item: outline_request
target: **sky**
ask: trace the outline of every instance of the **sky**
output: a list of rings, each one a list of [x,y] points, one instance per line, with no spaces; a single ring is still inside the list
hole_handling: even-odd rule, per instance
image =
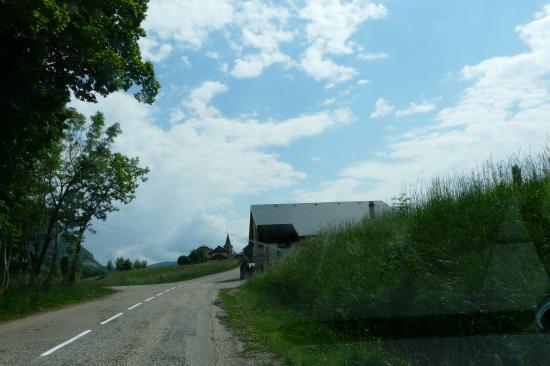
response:
[[[148,259],[149,263],[173,260],[200,245],[223,245],[227,233],[238,250],[246,244],[250,205],[268,203],[379,200],[389,201],[411,186],[435,176],[466,172],[488,159],[501,160],[517,153],[540,152],[549,142],[550,131],[550,5],[547,0],[464,0],[460,1],[354,0],[250,1],[232,0],[151,0],[143,26],[148,36],[139,40],[143,57],[154,63],[161,90],[154,105],[139,104],[130,93],[117,92],[92,104],[73,100],[72,105],[87,116],[102,110],[109,122],[119,122],[123,131],[114,149],[135,157],[151,169],[148,180],[138,188],[137,198],[104,221],[94,222],[95,235],[88,234],[85,245],[101,263],[119,256]]]

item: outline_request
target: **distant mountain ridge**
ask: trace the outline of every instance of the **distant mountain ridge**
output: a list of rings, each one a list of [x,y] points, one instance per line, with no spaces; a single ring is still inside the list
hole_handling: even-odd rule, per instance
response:
[[[95,259],[92,253],[83,246],[81,246],[80,255],[80,264],[82,269],[82,273],[85,275],[89,273],[95,273],[106,268]],[[57,241],[57,253],[56,260],[59,267],[62,257],[68,257],[69,266],[72,264],[73,254],[69,249],[69,243],[60,236]],[[48,249],[44,263],[48,266],[50,264],[54,253],[56,244],[54,239],[50,245]]]
[[[165,262],[160,262],[150,265],[147,266],[147,268],[160,268],[165,267],[174,266],[177,264],[176,261],[163,261]]]

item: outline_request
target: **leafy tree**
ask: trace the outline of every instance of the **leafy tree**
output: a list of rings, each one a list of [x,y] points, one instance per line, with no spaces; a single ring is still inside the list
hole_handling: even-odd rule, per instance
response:
[[[146,268],[147,266],[147,262],[146,260],[142,260],[136,259],[133,264],[133,268],[135,269],[139,269]]]
[[[106,128],[104,118],[100,112],[91,117],[91,125],[86,129],[85,140],[80,143],[81,154],[75,157],[76,164],[81,168],[76,171],[80,178],[80,182],[75,186],[69,205],[70,218],[68,222],[76,247],[70,281],[74,281],[74,277],[82,243],[86,231],[91,229],[91,219],[93,218],[105,221],[109,212],[118,211],[116,203],[128,204],[135,196],[135,191],[138,186],[138,181],[146,181],[145,175],[148,173],[148,169],[139,167],[139,158],[129,158],[119,153],[114,153],[110,150],[115,138],[121,131],[117,123]]]
[[[4,65],[0,70],[0,108],[2,115],[0,126],[0,200],[8,209],[1,221],[0,262],[7,263],[12,253],[19,252],[20,265],[24,266],[29,256],[37,254],[29,250],[28,244],[36,239],[35,232],[44,232],[42,217],[31,215],[26,205],[30,201],[36,202],[41,195],[34,195],[36,186],[35,174],[37,164],[55,156],[56,144],[74,113],[65,107],[72,95],[77,99],[96,102],[96,95],[105,96],[117,90],[135,90],[136,99],[146,103],[152,103],[159,89],[152,64],[142,60],[138,43],[139,38],[146,35],[140,25],[146,14],[147,0],[74,1],[70,0],[9,0],[0,2],[0,56]],[[27,228],[21,223],[29,223]]]
[[[0,157],[16,156],[20,158],[7,166],[0,164],[0,174],[3,178],[0,192],[4,192],[5,185],[16,183],[11,178],[17,177],[16,167],[25,165],[24,159],[37,153],[49,143],[64,128],[65,106],[72,93],[76,99],[95,102],[97,94],[104,96],[118,90],[128,90],[134,85],[139,87],[134,95],[141,101],[152,104],[160,86],[155,78],[152,64],[142,60],[138,43],[139,38],[146,35],[140,24],[146,18],[147,0],[78,1],[60,0],[28,0],[24,1],[0,1],[0,55],[5,65],[0,70],[0,108],[3,112],[3,122],[0,126]]]
[[[177,262],[178,265],[186,265],[191,264],[191,260],[190,260],[189,256],[182,255],[178,257]]]
[[[9,221],[8,210],[3,201],[0,200],[0,258],[5,259],[0,264],[0,295],[2,295],[8,287],[10,280],[10,271],[9,271],[12,252],[11,254],[12,248],[8,243],[9,238],[14,236],[16,229]]]
[[[48,184],[49,190],[45,205],[49,208],[45,234],[34,261],[32,274],[34,278],[38,276],[58,222],[63,222],[66,237],[75,247],[73,260],[69,277],[69,283],[74,281],[80,257],[81,243],[87,230],[92,231],[91,224],[92,217],[104,221],[108,213],[118,210],[114,204],[118,202],[125,204],[134,199],[139,180],[144,181],[148,169],[139,167],[139,159],[129,158],[119,153],[113,153],[111,147],[116,136],[121,132],[118,123],[105,128],[104,116],[100,112],[92,116],[90,124],[86,124],[85,118],[74,110],[64,137],[59,143],[60,157],[57,164],[52,164],[51,170],[43,172]]]
[[[107,268],[107,272],[111,272],[113,269],[113,264],[111,260],[110,259],[107,263],[106,268]]]
[[[115,267],[117,271],[123,271],[124,269],[125,259],[122,257],[117,257],[115,261]]]
[[[128,270],[132,270],[132,263],[130,259],[125,259],[123,263],[123,267],[122,265],[123,270],[127,271]]]
[[[193,249],[189,255],[189,260],[190,258],[191,263],[196,264],[206,262],[208,259],[206,255],[202,250],[198,249]]]

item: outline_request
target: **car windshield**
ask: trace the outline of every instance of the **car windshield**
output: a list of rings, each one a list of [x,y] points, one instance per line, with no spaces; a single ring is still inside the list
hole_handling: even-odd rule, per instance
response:
[[[475,1],[395,0],[27,0],[4,0],[0,4],[0,174],[0,365],[546,365],[550,356],[550,0]]]

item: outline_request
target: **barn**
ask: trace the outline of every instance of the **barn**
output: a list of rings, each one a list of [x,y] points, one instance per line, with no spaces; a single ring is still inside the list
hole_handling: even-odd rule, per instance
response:
[[[364,218],[373,218],[383,213],[392,210],[390,206],[382,201],[352,201],[348,202],[298,203],[290,204],[274,204],[252,205],[250,209],[249,242],[254,247],[254,260],[257,269],[261,269],[283,257],[291,246],[309,237],[316,236],[323,229],[348,224],[357,223]]]

